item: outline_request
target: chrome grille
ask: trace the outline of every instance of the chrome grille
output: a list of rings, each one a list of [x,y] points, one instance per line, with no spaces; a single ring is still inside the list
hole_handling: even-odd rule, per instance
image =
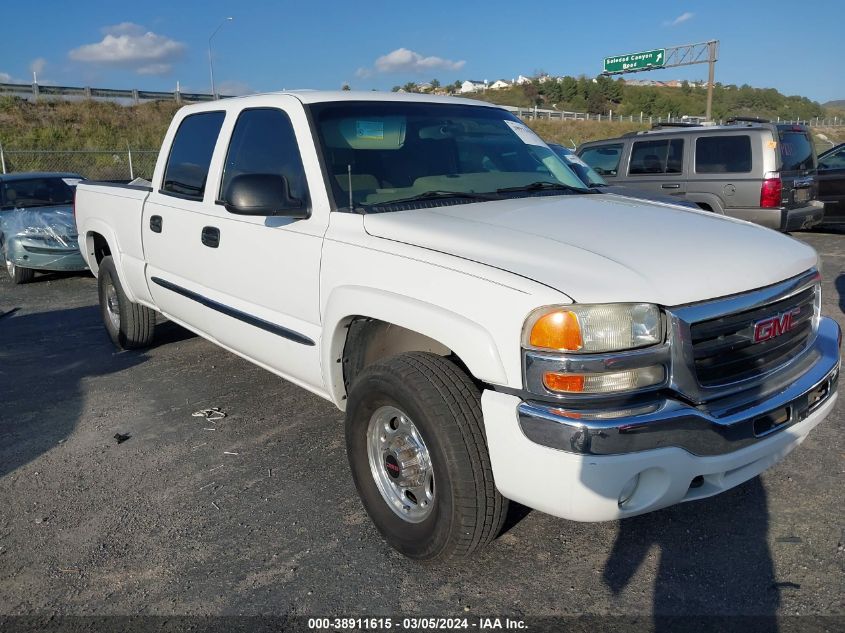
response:
[[[812,286],[789,297],[768,304],[764,306],[695,323],[690,326],[695,373],[701,387],[714,387],[742,381],[776,369],[801,354],[807,346],[813,334],[816,297],[816,287]],[[755,342],[755,323],[764,319],[788,313],[794,310],[791,330],[760,342]]]

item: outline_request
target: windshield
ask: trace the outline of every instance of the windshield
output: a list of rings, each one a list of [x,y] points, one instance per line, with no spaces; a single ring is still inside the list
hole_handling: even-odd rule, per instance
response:
[[[780,131],[780,151],[783,171],[808,170],[816,168],[816,158],[812,142],[805,131]]]
[[[563,160],[567,163],[567,164],[586,185],[591,187],[600,186],[606,186],[607,182],[591,167],[577,156],[573,151],[559,144],[549,144],[549,147]]]
[[[79,178],[39,177],[35,178],[18,179],[0,182],[0,209],[29,208],[45,206],[72,205],[75,185],[79,182]]]
[[[383,211],[392,204],[432,206],[441,198],[452,204],[531,195],[562,195],[573,191],[589,193],[578,178],[531,129],[506,111],[492,107],[427,103],[378,102],[348,102],[311,105],[320,145],[337,207],[347,208],[351,207],[364,210],[376,207]]]

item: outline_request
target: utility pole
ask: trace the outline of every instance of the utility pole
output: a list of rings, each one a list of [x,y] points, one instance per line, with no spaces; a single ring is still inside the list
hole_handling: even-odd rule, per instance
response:
[[[217,100],[217,94],[215,89],[213,65],[212,52],[212,40],[218,32],[227,21],[232,21],[234,17],[226,17],[212,33],[208,40],[208,55],[211,85],[211,89],[212,99]]]
[[[705,120],[709,121],[711,120],[712,112],[712,103],[714,87],[714,80],[716,56],[716,51],[717,41],[711,41],[706,44],[708,44],[708,63],[709,67],[706,108]]]

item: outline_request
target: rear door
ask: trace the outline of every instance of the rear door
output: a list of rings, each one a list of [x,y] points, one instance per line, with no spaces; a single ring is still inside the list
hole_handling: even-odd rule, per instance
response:
[[[672,138],[662,137],[637,140],[632,143],[625,184],[637,187],[655,194],[683,197],[686,192],[686,184],[683,176],[685,139],[678,137]]]
[[[778,125],[778,149],[779,169],[783,188],[782,199],[787,209],[806,207],[810,202],[818,198],[818,184],[816,178],[817,158],[812,139],[807,129],[798,125]]]

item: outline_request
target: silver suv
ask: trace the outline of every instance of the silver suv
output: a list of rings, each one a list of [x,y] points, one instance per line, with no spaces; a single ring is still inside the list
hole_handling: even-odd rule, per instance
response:
[[[578,150],[578,156],[606,179],[608,183],[635,186],[649,191],[677,196],[695,203],[702,209],[750,221],[782,231],[810,228],[820,223],[824,215],[824,204],[818,201],[817,158],[810,133],[803,125],[779,124],[756,118],[735,118],[720,126],[685,124],[661,125],[649,131],[629,133],[618,138],[585,143]]]

